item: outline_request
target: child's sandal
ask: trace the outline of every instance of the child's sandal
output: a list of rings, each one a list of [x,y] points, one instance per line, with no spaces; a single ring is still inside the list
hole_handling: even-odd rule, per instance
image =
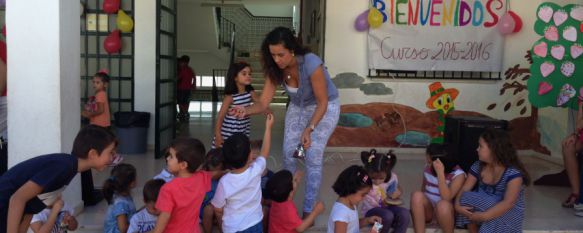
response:
[[[574,204],[576,203],[579,196],[579,194],[577,194],[571,193],[568,197],[562,204],[563,207],[568,208],[573,208]]]

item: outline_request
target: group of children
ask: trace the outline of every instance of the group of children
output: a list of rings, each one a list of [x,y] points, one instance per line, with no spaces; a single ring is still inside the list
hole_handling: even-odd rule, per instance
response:
[[[375,232],[406,232],[412,217],[414,232],[425,232],[425,225],[435,220],[443,232],[454,232],[455,227],[466,228],[471,232],[522,232],[525,206],[524,199],[524,187],[530,183],[530,177],[519,159],[507,133],[499,130],[488,129],[480,137],[478,151],[479,160],[472,165],[468,175],[447,155],[443,145],[435,144],[429,145],[426,151],[426,164],[423,174],[423,183],[420,191],[413,192],[411,196],[410,211],[402,207],[400,197],[402,193],[398,184],[398,176],[392,171],[396,163],[396,155],[390,151],[386,154],[378,153],[374,150],[360,153],[364,166],[353,165],[341,172],[332,188],[339,196],[332,209],[328,221],[328,232],[359,232],[359,228],[370,225]],[[360,204],[361,212],[360,219],[357,209]]]
[[[314,224],[316,217],[325,210],[321,202],[316,203],[311,213],[300,218],[292,200],[302,174],[284,170],[274,173],[265,168],[269,154],[273,116],[267,113],[263,142],[249,140],[249,118],[239,119],[225,115],[231,105],[250,105],[256,97],[251,86],[250,66],[245,63],[231,64],[227,77],[226,94],[215,130],[212,149],[207,153],[202,142],[192,138],[178,138],[168,147],[166,157],[167,168],[146,183],[143,190],[144,208],[137,211],[130,192],[136,185],[137,172],[134,166],[122,163],[115,166],[103,187],[104,196],[109,206],[105,217],[104,232],[213,232],[213,226],[218,225],[223,232],[303,232]],[[411,194],[410,211],[402,206],[402,194],[397,175],[393,172],[398,158],[391,150],[385,154],[372,150],[360,153],[363,166],[352,165],[340,173],[332,188],[339,197],[332,207],[327,226],[328,232],[359,232],[360,227],[371,226],[374,232],[405,232],[412,221],[415,232],[424,232],[426,224],[435,221],[444,232],[453,232],[455,226],[468,229],[472,232],[521,232],[524,215],[524,186],[529,184],[530,178],[519,160],[507,134],[497,130],[488,130],[480,137],[478,150],[479,160],[473,164],[468,175],[447,156],[443,145],[432,144],[427,147],[422,189]],[[70,207],[61,200],[60,193],[76,174],[91,169],[102,170],[113,162],[117,140],[107,127],[98,116],[109,115],[105,90],[109,79],[106,73],[97,73],[93,79],[96,97],[88,102],[82,115],[91,119],[93,124],[82,129],[76,137],[71,154],[55,154],[36,157],[13,167],[0,178],[0,228],[12,232],[21,232],[29,226],[35,232],[63,232],[76,229],[78,224]]]

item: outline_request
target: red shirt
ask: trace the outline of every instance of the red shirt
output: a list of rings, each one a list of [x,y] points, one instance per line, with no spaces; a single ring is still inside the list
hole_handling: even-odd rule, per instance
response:
[[[184,67],[180,67],[178,71],[178,79],[179,77],[178,84],[178,89],[183,90],[190,90],[195,83],[195,76],[194,72],[190,67],[186,66]]]
[[[188,232],[199,233],[199,213],[201,205],[206,193],[211,190],[211,173],[204,171],[194,173],[191,177],[185,178],[178,177],[167,183],[161,188],[156,204],[156,208],[162,212],[169,213],[171,216],[164,232],[169,233],[175,232],[180,233]]]
[[[272,201],[269,215],[269,222],[268,233],[296,233],[295,229],[302,224],[302,219],[298,215],[297,210],[292,200],[287,200],[287,201],[280,203]]]

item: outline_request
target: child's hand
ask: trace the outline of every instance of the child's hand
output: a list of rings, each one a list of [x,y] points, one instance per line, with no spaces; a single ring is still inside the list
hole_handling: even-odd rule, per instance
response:
[[[325,208],[324,204],[320,201],[318,201],[315,205],[313,209],[313,212],[317,214],[317,215],[321,213],[325,210]]]
[[[438,174],[444,174],[444,166],[442,162],[441,162],[439,158],[438,158],[432,162],[433,167],[435,170],[437,175]]]
[[[473,208],[468,206],[462,206],[456,205],[455,209],[456,211],[457,212],[470,219],[472,218],[473,212],[470,211],[474,209]]]
[[[222,147],[223,143],[224,143],[222,135],[219,133],[220,134],[216,134],[215,137],[215,147],[220,148],[218,147]]]
[[[64,204],[64,201],[60,198],[62,197],[58,197],[56,201],[53,203],[52,208],[58,211],[59,211],[63,208]]]
[[[373,223],[378,222],[382,224],[382,218],[378,216],[370,216],[365,219],[367,224],[375,224]]]
[[[269,113],[270,114],[266,114],[266,128],[267,128],[271,129],[273,125],[274,121],[274,117],[273,114]]]
[[[402,194],[401,190],[398,188],[391,194],[390,198],[395,199],[401,198],[400,197]]]

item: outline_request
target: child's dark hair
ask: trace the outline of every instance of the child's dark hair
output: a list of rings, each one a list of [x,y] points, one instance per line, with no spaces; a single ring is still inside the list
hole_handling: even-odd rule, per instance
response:
[[[224,92],[227,95],[231,95],[236,94],[239,92],[236,84],[235,79],[237,77],[238,73],[242,71],[243,69],[247,67],[251,67],[249,63],[243,62],[238,62],[230,65],[227,74],[226,79],[225,77],[226,81]],[[245,91],[249,92],[254,90],[254,89],[251,85],[247,85],[246,87],[245,85]]]
[[[133,165],[124,163],[120,163],[114,167],[111,171],[110,177],[104,182],[103,189],[103,194],[108,204],[112,204],[113,200],[114,193],[123,194],[130,194],[131,183],[136,180],[136,169]]]
[[[151,179],[145,183],[143,190],[143,195],[144,203],[154,202],[154,204],[157,200],[159,192],[161,188],[165,183],[166,182],[162,179]]]
[[[250,143],[250,150],[253,151],[260,151],[262,147],[263,140],[259,139],[260,140],[251,140]]]
[[[387,175],[385,179],[385,183],[389,181],[391,177],[392,170],[396,164],[397,158],[391,149],[387,154],[377,153],[375,149],[371,149],[370,151],[361,151],[361,159],[363,163],[365,168],[369,174],[381,172],[385,172]]]
[[[97,77],[101,79],[101,81],[105,83],[109,83],[110,81],[110,77],[106,72],[100,71],[101,72],[97,72],[93,77]]]
[[[287,170],[281,170],[276,173],[267,181],[266,185],[266,189],[271,200],[279,203],[284,202],[288,199],[289,195],[293,190],[293,176],[291,172]]]
[[[489,128],[482,133],[480,137],[485,141],[489,148],[495,161],[501,164],[505,167],[512,167],[520,171],[523,179],[523,184],[527,186],[530,184],[530,177],[528,173],[523,164],[518,157],[516,149],[512,145],[511,139],[507,132],[499,129]],[[482,168],[485,164],[482,162]]]
[[[178,62],[184,62],[189,63],[190,59],[190,57],[186,55],[182,55],[182,56],[178,58]]]
[[[217,148],[209,150],[206,156],[205,170],[213,170],[217,169],[218,170],[223,170],[223,161],[224,161],[221,148]]]
[[[206,152],[204,144],[200,140],[192,138],[175,138],[172,142],[168,147],[167,153],[171,153],[169,151],[170,148],[174,149],[176,153],[176,157],[179,162],[186,162],[188,172],[193,173],[197,171],[205,162],[205,154]]]
[[[436,143],[432,143],[427,146],[426,150],[426,154],[431,157],[431,161],[434,161],[438,159],[441,161],[444,166],[444,174],[446,175],[452,172],[455,167],[457,164],[456,160],[447,152],[447,148],[445,145]],[[432,175],[437,176],[436,172],[432,165],[431,164]]]
[[[82,159],[87,159],[89,152],[93,149],[100,155],[103,151],[103,150],[113,143],[116,147],[118,142],[115,135],[111,131],[104,127],[93,125],[89,125],[82,128],[78,133],[74,140],[72,152],[71,153],[75,156]]]
[[[335,192],[341,197],[345,197],[349,195],[357,193],[360,190],[368,187],[372,187],[372,181],[369,177],[364,167],[356,165],[352,165],[341,172],[332,187]]]
[[[241,168],[245,166],[248,160],[250,153],[250,143],[249,139],[245,134],[241,133],[235,133],[226,140],[223,145],[223,152],[224,164],[225,168],[230,169],[236,169]]]

